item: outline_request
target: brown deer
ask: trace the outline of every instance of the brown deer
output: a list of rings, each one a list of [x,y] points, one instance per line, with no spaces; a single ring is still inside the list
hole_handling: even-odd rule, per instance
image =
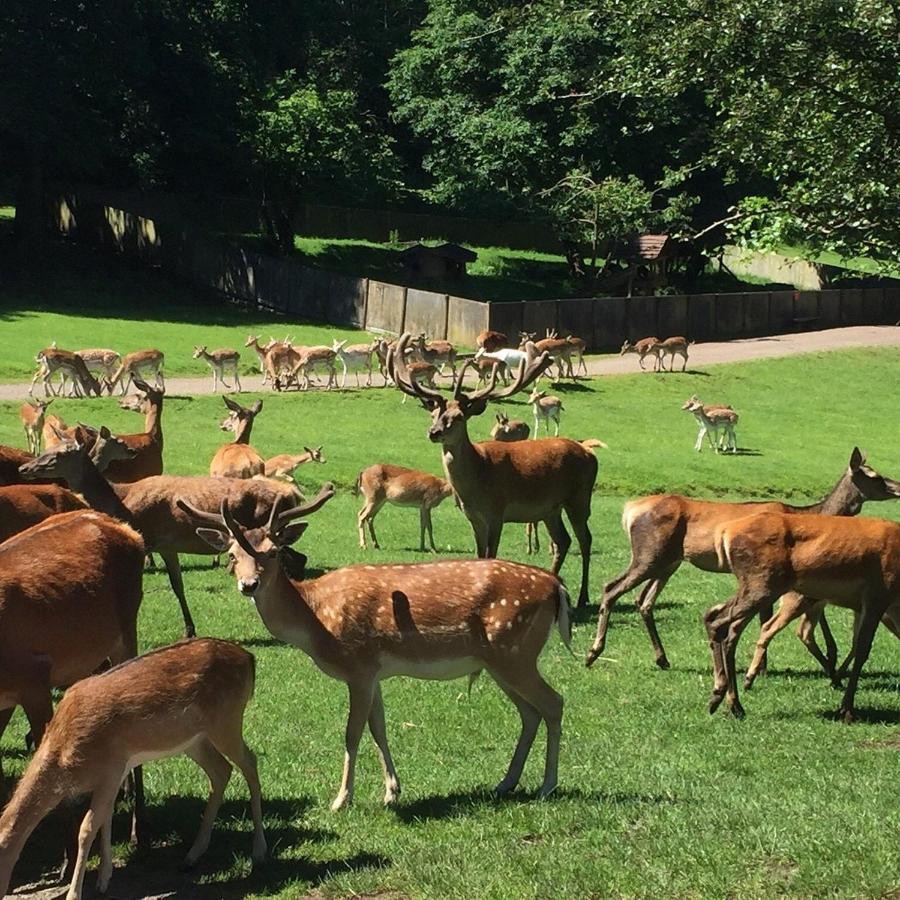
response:
[[[688,351],[690,344],[686,338],[682,336],[677,336],[668,338],[658,343],[655,348],[658,357],[661,370],[665,371],[665,356],[670,355],[670,371],[674,371],[674,360],[676,355],[680,355],[683,359],[683,366],[682,371],[686,371],[686,366],[688,359]]]
[[[262,822],[260,786],[255,757],[243,738],[243,716],[254,689],[255,669],[253,656],[235,644],[222,640],[198,639],[154,650],[74,685],[66,693],[31,764],[27,768],[0,819],[0,894],[6,895],[15,864],[28,837],[44,817],[60,803],[87,794],[91,802],[78,834],[78,851],[67,899],[80,900],[90,848],[101,828],[99,892],[106,893],[113,871],[111,831],[115,799],[123,777],[136,763],[186,754],[202,768],[210,780],[210,792],[199,831],[186,857],[186,866],[193,866],[209,846],[212,828],[234,764],[240,768],[250,790],[254,834],[252,857],[256,863],[265,859],[267,849]]]
[[[537,340],[537,334],[530,332],[520,332],[520,342],[519,349],[524,350],[528,342],[533,342],[537,353],[548,353],[557,368],[557,377],[561,379],[566,374],[571,374],[571,362],[569,358],[572,349],[567,340],[556,337],[553,331],[553,337],[549,336]],[[548,335],[552,332],[548,331]]]
[[[46,399],[35,403],[27,402],[20,407],[20,417],[25,433],[28,452],[36,455],[41,452],[42,434],[46,410],[53,401],[52,399]]]
[[[117,351],[106,348],[93,348],[75,351],[77,355],[82,358],[86,366],[91,373],[101,373],[105,382],[110,382],[121,360],[121,356]]]
[[[329,390],[333,387],[337,388],[337,379],[335,367],[335,362],[337,355],[333,348],[322,345],[317,346],[308,346],[296,348],[297,356],[290,373],[290,381],[297,381],[301,390],[308,390],[311,386],[311,375],[320,363],[326,370],[328,377],[325,389]]]
[[[803,507],[776,501],[733,503],[693,499],[675,494],[651,495],[625,504],[621,523],[631,542],[631,562],[628,568],[605,585],[601,601],[596,638],[587,658],[587,666],[591,665],[604,650],[611,611],[619,598],[643,583],[648,582],[635,602],[647,628],[659,668],[669,668],[669,663],[658,634],[653,614],[653,608],[662,590],[685,559],[703,571],[726,572],[715,550],[715,535],[724,523],[758,512],[771,512],[814,515],[856,516],[866,501],[882,501],[900,498],[900,482],[881,475],[866,464],[866,456],[854,447],[846,470],[825,498],[817,503]]]
[[[488,356],[475,357],[476,380],[477,386],[483,386],[487,384],[495,368],[497,369],[498,376],[501,382],[505,385],[509,383],[509,367],[503,362]]]
[[[397,675],[444,680],[487,670],[519,711],[522,728],[509,769],[495,791],[502,796],[515,788],[542,718],[547,726],[547,750],[540,796],[548,795],[556,788],[563,699],[542,679],[536,664],[555,621],[566,645],[570,640],[568,596],[559,579],[544,570],[498,560],[458,561],[400,565],[357,565],[338,569],[314,580],[296,581],[285,572],[281,550],[299,538],[307,524],[295,520],[318,509],[334,494],[333,486],[327,484],[309,504],[272,515],[266,527],[248,531],[235,521],[226,502],[219,515],[195,512],[199,532],[217,551],[230,553],[239,592],[252,599],[267,629],[277,638],[301,647],[323,672],[347,684],[350,695],[342,782],[331,809],[337,810],[352,802],[358,742],[367,723],[376,744],[384,773],[385,804],[395,801],[401,790],[388,745],[380,680]]]
[[[51,382],[54,375],[58,373],[63,376],[63,386],[59,392],[63,391],[66,380],[71,380],[74,396],[101,396],[100,385],[90,372],[81,357],[73,352],[52,347],[41,350],[36,357],[41,365],[33,379],[29,391],[31,395],[36,380],[41,376],[44,389],[44,397],[53,392]]]
[[[87,503],[73,492],[59,485],[51,484],[15,484],[0,487],[0,543],[53,515],[65,512],[88,508]]]
[[[735,428],[740,417],[731,406],[723,405],[703,405],[697,396],[694,395],[682,405],[682,410],[692,412],[699,425],[698,435],[694,447],[697,452],[701,452],[702,448],[703,437],[706,436],[712,448],[717,454],[720,450],[737,452]],[[720,441],[718,433],[721,427],[723,431],[723,435]]]
[[[560,398],[554,395],[548,395],[534,387],[527,401],[532,407],[535,423],[535,429],[534,436],[536,440],[539,436],[539,425],[542,420],[549,435],[550,420],[554,422],[555,436],[559,436],[560,420],[560,414],[565,408]]]
[[[163,440],[162,421],[164,393],[136,377],[133,382],[142,395],[129,395],[119,400],[120,408],[145,414],[144,431],[136,434],[117,435],[118,439],[136,452],[131,459],[111,462],[104,472],[105,477],[111,482],[120,483],[132,483],[151,476],[163,474]]]
[[[425,333],[420,333],[418,337],[413,340],[410,345],[419,360],[439,367],[439,374],[443,376],[445,367],[449,365],[452,376],[456,377],[456,347],[447,340],[437,340],[427,341]]]
[[[476,338],[476,348],[483,349],[487,352],[495,352],[501,349],[508,347],[508,339],[506,334],[497,331],[487,330],[483,330]]]
[[[735,652],[740,635],[751,617],[790,591],[838,602],[860,603],[861,611],[853,647],[853,665],[838,713],[846,721],[853,721],[858,678],[867,659],[877,625],[889,608],[900,602],[900,524],[878,519],[766,512],[727,522],[715,531],[714,546],[720,569],[732,571],[738,582],[737,592],[728,602],[709,608],[704,618],[713,657],[715,680],[708,710],[713,713],[726,696],[731,713],[741,718],[745,713],[738,697]]]
[[[444,470],[465,515],[472,524],[479,558],[496,558],[504,522],[544,522],[555,546],[552,571],[558,575],[572,541],[561,519],[564,510],[574,531],[582,554],[582,582],[577,606],[586,606],[592,537],[588,525],[592,491],[598,468],[596,456],[579,443],[564,438],[511,442],[489,441],[473,445],[467,432],[467,420],[486,411],[488,400],[510,396],[535,381],[549,364],[549,354],[534,355],[534,345],[528,345],[529,364],[524,359],[511,385],[497,390],[495,375],[487,387],[466,392],[462,384],[469,361],[458,372],[451,399],[411,379],[403,351],[410,336],[404,334],[390,358],[391,373],[397,386],[405,393],[418,399],[433,415],[428,439],[441,444]]]
[[[244,346],[252,348],[258,357],[260,369],[263,376],[262,384],[265,385],[269,380],[269,371],[267,365],[266,358],[269,351],[274,348],[276,344],[283,343],[271,340],[265,345],[259,345],[259,335],[249,335]],[[286,341],[283,345],[287,346]]]
[[[567,365],[568,369],[567,374],[574,379],[580,374],[589,375],[588,370],[584,358],[587,347],[587,343],[583,338],[569,334],[565,339],[569,346],[569,350],[566,356]],[[574,372],[572,369],[572,356],[577,356],[578,365]]]
[[[0,617],[0,735],[5,728],[16,706],[23,706],[35,743],[39,743],[52,713],[50,689],[69,685],[91,673],[108,657],[117,662],[137,654],[136,620],[142,594],[144,543],[132,527],[94,510],[78,510],[51,516],[0,544]]]
[[[263,408],[262,400],[257,400],[250,408],[244,407],[224,395],[223,402],[230,411],[228,415],[220,424],[221,431],[231,431],[234,435],[234,441],[219,447],[211,461],[209,472],[211,476],[247,479],[265,473],[265,461],[255,448],[249,445],[250,436],[255,418]]]
[[[35,458],[33,454],[18,448],[0,445],[0,485],[10,485],[22,483],[22,479],[19,474],[19,467],[31,461]]]
[[[323,452],[323,446],[314,447],[304,447],[304,452],[300,454],[280,454],[265,460],[264,477],[292,481],[295,470],[300,466],[308,462],[316,462],[322,464],[326,462]]]
[[[208,363],[212,370],[213,378],[213,393],[217,391],[219,381],[221,380],[223,387],[230,390],[225,379],[225,371],[229,370],[234,380],[237,392],[242,390],[239,377],[239,369],[240,355],[236,350],[223,348],[208,352],[206,346],[194,346],[192,358],[197,359],[201,358]]]
[[[160,391],[165,392],[164,372],[163,374],[164,356],[163,352],[157,349],[145,349],[127,354],[122,360],[109,382],[109,389],[110,395],[118,383],[121,387],[121,393],[125,395],[133,379],[137,377],[147,382],[152,374],[155,388]]]
[[[651,355],[654,359],[654,370],[659,370],[660,358],[658,350],[660,343],[659,339],[653,335],[639,340],[633,344],[626,340],[623,344],[620,350],[620,357],[630,353],[634,353],[638,355],[641,369],[645,370],[644,360],[646,356]]]
[[[428,473],[390,464],[374,464],[361,471],[356,481],[354,496],[363,495],[365,502],[358,515],[359,542],[361,549],[366,549],[365,529],[367,524],[375,550],[380,548],[374,529],[374,519],[386,502],[403,507],[417,507],[420,512],[420,551],[425,552],[425,535],[427,531],[432,551],[437,553],[434,541],[431,517],[431,511],[454,493],[448,481]]]
[[[223,499],[228,499],[238,519],[252,527],[265,522],[276,500],[293,503],[299,495],[292,486],[272,480],[217,478],[201,476],[153,476],[131,484],[111,485],[98,470],[84,444],[72,441],[61,444],[20,468],[24,478],[62,478],[92,506],[133,526],[142,536],[148,552],[159,553],[166,568],[172,589],[178,599],[188,638],[196,633],[187,603],[179,559],[179,553],[212,555],[208,544],[197,536],[191,521],[176,504],[176,498],[183,497],[201,509],[219,510]],[[108,439],[109,431],[102,427],[98,441]]]
[[[491,439],[507,442],[523,440],[529,439],[530,431],[530,427],[526,422],[519,420],[511,420],[503,413],[499,413],[495,415],[496,423],[492,428],[490,434]]]

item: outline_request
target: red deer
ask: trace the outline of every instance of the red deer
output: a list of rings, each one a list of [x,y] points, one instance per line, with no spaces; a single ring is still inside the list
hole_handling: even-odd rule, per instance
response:
[[[109,481],[117,483],[132,483],[144,478],[163,474],[163,443],[162,420],[164,393],[155,389],[142,380],[135,378],[133,383],[143,396],[130,395],[118,400],[121,408],[141,413],[145,415],[144,432],[125,435],[117,435],[117,439],[136,452],[132,458],[124,460],[111,462],[104,471],[104,475]]]
[[[555,622],[566,645],[570,640],[568,597],[559,579],[544,570],[499,560],[455,561],[400,565],[357,565],[339,569],[313,580],[296,581],[285,572],[279,551],[298,539],[308,523],[294,521],[320,507],[334,494],[333,485],[326,485],[310,504],[272,515],[266,527],[247,531],[234,520],[226,501],[218,515],[194,511],[199,533],[219,552],[229,552],[239,592],[252,600],[271,635],[303,649],[323,672],[347,684],[350,695],[342,781],[331,809],[338,810],[353,801],[356,756],[361,735],[368,722],[383,768],[386,805],[395,801],[401,790],[388,745],[380,681],[398,674],[427,679],[451,679],[487,670],[519,711],[522,729],[511,763],[496,792],[502,796],[516,787],[542,718],[548,733],[544,777],[538,795],[546,796],[556,789],[563,700],[538,673],[537,661]]]
[[[487,387],[467,392],[463,390],[463,381],[469,361],[458,372],[451,399],[411,379],[403,354],[410,336],[404,334],[390,358],[391,373],[397,386],[405,393],[418,399],[433,415],[428,439],[441,444],[444,470],[465,515],[472,524],[479,558],[496,558],[504,522],[544,522],[555,546],[552,571],[558,575],[572,541],[561,519],[564,510],[574,530],[582,554],[582,579],[578,607],[588,604],[588,579],[592,539],[588,525],[592,491],[599,465],[593,453],[577,442],[562,438],[512,442],[489,441],[473,445],[467,432],[467,420],[486,411],[488,400],[510,396],[535,381],[548,365],[548,353],[522,362],[511,385],[497,390],[495,375]],[[533,355],[535,345],[529,345],[528,354]]]
[[[257,400],[250,408],[244,407],[224,395],[223,400],[230,412],[219,426],[224,431],[233,431],[234,441],[219,448],[211,461],[209,472],[212,476],[246,479],[265,473],[265,460],[249,443],[254,420],[261,410],[263,405],[262,400]]]
[[[497,331],[487,330],[483,330],[476,338],[476,348],[492,353],[505,348],[508,346],[508,339],[506,334]]]
[[[704,571],[725,572],[715,551],[715,535],[724,523],[758,512],[846,516],[857,516],[865,501],[882,501],[900,498],[900,482],[881,475],[866,464],[866,457],[854,447],[846,470],[825,498],[817,503],[803,507],[775,501],[736,503],[701,500],[670,494],[648,496],[625,504],[622,523],[631,543],[631,562],[628,568],[605,585],[601,601],[596,638],[587,658],[588,667],[604,650],[611,611],[619,598],[643,583],[648,582],[635,602],[647,628],[659,668],[669,668],[669,663],[658,634],[653,614],[654,605],[666,584],[685,559]]]
[[[380,549],[374,529],[374,519],[384,504],[388,502],[398,506],[417,507],[420,513],[420,551],[425,552],[425,535],[427,531],[432,551],[436,553],[430,512],[453,493],[448,481],[425,472],[388,464],[374,464],[361,471],[356,481],[355,495],[363,494],[365,502],[358,515],[359,543],[361,549],[366,549],[365,531],[367,523],[374,548]]]
[[[235,644],[221,640],[196,639],[155,650],[77,683],[66,692],[34,757],[0,818],[0,894],[6,895],[14,866],[28,837],[41,820],[60,803],[87,794],[91,802],[78,834],[78,851],[67,899],[80,900],[90,848],[101,828],[99,892],[106,893],[113,871],[111,831],[115,799],[124,775],[137,763],[186,754],[202,768],[210,780],[210,791],[199,832],[186,857],[186,866],[193,866],[209,846],[213,824],[234,764],[241,769],[250,791],[254,832],[252,858],[256,863],[265,859],[267,850],[262,821],[260,785],[255,757],[243,738],[243,715],[254,689],[254,658]]]

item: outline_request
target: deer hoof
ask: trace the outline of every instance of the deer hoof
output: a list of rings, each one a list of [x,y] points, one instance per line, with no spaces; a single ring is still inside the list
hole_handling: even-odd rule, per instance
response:
[[[724,692],[720,692],[714,691],[709,699],[708,710],[711,715],[715,713],[724,698]]]
[[[670,668],[670,664],[665,654],[664,654],[656,659],[656,664],[661,670],[666,670]]]

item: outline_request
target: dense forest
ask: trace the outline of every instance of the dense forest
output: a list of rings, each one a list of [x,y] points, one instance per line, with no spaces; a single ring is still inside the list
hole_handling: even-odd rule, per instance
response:
[[[291,246],[293,213],[303,200],[434,208],[473,215],[529,217],[552,221],[560,235],[596,250],[605,240],[636,231],[661,228],[691,237],[730,234],[764,247],[790,243],[889,260],[896,258],[900,232],[900,8],[896,0],[599,0],[268,0],[130,0],[112,5],[102,0],[5,0],[0,9],[0,191],[16,208],[16,234],[24,242],[40,234],[42,197],[49,186],[75,180],[171,191],[197,197],[244,195],[258,199],[262,232],[274,245]]]

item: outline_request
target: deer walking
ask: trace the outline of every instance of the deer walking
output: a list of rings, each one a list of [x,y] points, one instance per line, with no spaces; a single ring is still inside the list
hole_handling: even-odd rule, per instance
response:
[[[119,366],[109,383],[109,391],[111,395],[117,383],[121,388],[121,394],[126,394],[131,383],[136,377],[145,382],[149,382],[152,376],[154,386],[158,391],[165,392],[165,385],[163,369],[164,361],[164,355],[162,351],[155,349],[146,349],[130,353],[123,357]]]
[[[14,866],[31,832],[50,811],[64,801],[87,793],[91,800],[78,834],[78,854],[66,900],[80,900],[91,847],[99,831],[101,862],[98,878],[99,892],[106,893],[113,871],[111,830],[115,799],[123,779],[136,763],[186,754],[206,772],[211,787],[198,834],[186,857],[186,866],[193,866],[209,846],[212,828],[234,764],[240,768],[250,790],[254,832],[252,858],[257,863],[265,859],[267,848],[262,824],[261,793],[255,757],[242,737],[243,714],[254,690],[254,657],[235,644],[223,640],[198,639],[158,649],[73,685],[60,703],[44,739],[0,818],[0,894],[6,895]]]
[[[381,549],[374,531],[374,519],[384,504],[388,502],[401,507],[417,507],[420,512],[420,551],[425,552],[425,536],[427,530],[432,552],[437,552],[434,541],[431,517],[431,511],[454,493],[448,481],[428,473],[390,464],[374,464],[361,471],[356,481],[355,495],[363,494],[365,502],[358,515],[359,544],[361,549],[366,549],[366,525],[368,527],[374,549]]]
[[[488,400],[505,398],[534,382],[549,364],[549,354],[534,355],[534,345],[530,345],[511,385],[497,390],[495,375],[487,387],[464,392],[463,382],[470,360],[458,371],[450,400],[438,391],[413,380],[403,355],[409,336],[404,334],[390,358],[392,377],[401,391],[420,400],[433,417],[428,439],[441,444],[443,466],[464,513],[472,525],[479,558],[496,558],[504,522],[544,522],[555,546],[552,571],[558,575],[572,541],[561,519],[564,510],[578,539],[582,557],[582,579],[578,607],[588,604],[588,579],[592,539],[588,525],[592,491],[598,468],[596,456],[579,443],[561,437],[533,441],[472,443],[467,432],[467,420],[486,411]]]
[[[647,496],[625,504],[621,522],[631,544],[631,561],[629,567],[606,584],[601,598],[596,638],[587,658],[587,666],[591,665],[604,651],[611,612],[618,598],[647,582],[635,602],[647,629],[660,668],[669,668],[669,663],[657,630],[653,613],[655,604],[668,581],[685,560],[703,571],[726,572],[715,550],[716,533],[725,523],[758,512],[773,512],[806,515],[856,516],[866,501],[882,501],[900,498],[900,482],[881,474],[866,464],[866,458],[856,446],[850,456],[847,468],[826,496],[820,502],[806,506],[795,506],[776,501],[733,503],[695,499],[673,494]]]
[[[660,358],[658,349],[660,342],[658,338],[654,336],[650,336],[639,340],[633,344],[626,340],[623,344],[620,350],[620,357],[630,353],[634,353],[638,355],[641,369],[646,370],[644,363],[645,357],[649,355],[654,358],[654,371],[658,370],[660,365]]]
[[[218,515],[194,511],[198,531],[217,551],[230,553],[239,593],[250,598],[271,634],[304,650],[322,671],[348,685],[351,703],[346,727],[343,776],[331,809],[340,810],[353,800],[358,743],[367,724],[377,747],[383,771],[386,805],[396,801],[401,789],[388,744],[380,681],[397,675],[445,680],[487,670],[516,707],[521,719],[521,733],[507,772],[495,790],[504,795],[517,786],[541,720],[547,725],[547,749],[540,797],[556,789],[563,700],[541,676],[536,663],[555,622],[566,645],[570,640],[568,596],[559,579],[544,570],[498,560],[458,561],[404,565],[357,565],[338,569],[311,581],[291,580],[277,551],[296,541],[308,523],[295,521],[321,507],[334,493],[333,485],[326,485],[311,503],[272,515],[267,527],[249,531],[235,522],[226,502]]]
[[[203,359],[211,367],[213,376],[213,392],[217,392],[219,380],[225,389],[231,389],[225,380],[226,369],[229,371],[234,380],[237,392],[242,391],[239,375],[239,368],[240,356],[237,350],[222,348],[209,352],[205,346],[194,346],[193,359]]]
[[[372,380],[372,356],[375,351],[376,341],[366,344],[352,344],[348,346],[346,340],[334,340],[332,347],[338,361],[342,367],[341,389],[345,389],[348,372],[352,371],[355,375],[358,389],[360,385],[360,372],[366,372],[366,386],[371,388]]]
[[[688,351],[690,344],[687,339],[681,336],[677,336],[668,338],[658,343],[655,349],[658,357],[660,369],[665,371],[665,356],[670,355],[670,371],[674,371],[674,360],[676,355],[680,355],[683,359],[683,366],[682,371],[686,371],[686,367],[688,359]]]

